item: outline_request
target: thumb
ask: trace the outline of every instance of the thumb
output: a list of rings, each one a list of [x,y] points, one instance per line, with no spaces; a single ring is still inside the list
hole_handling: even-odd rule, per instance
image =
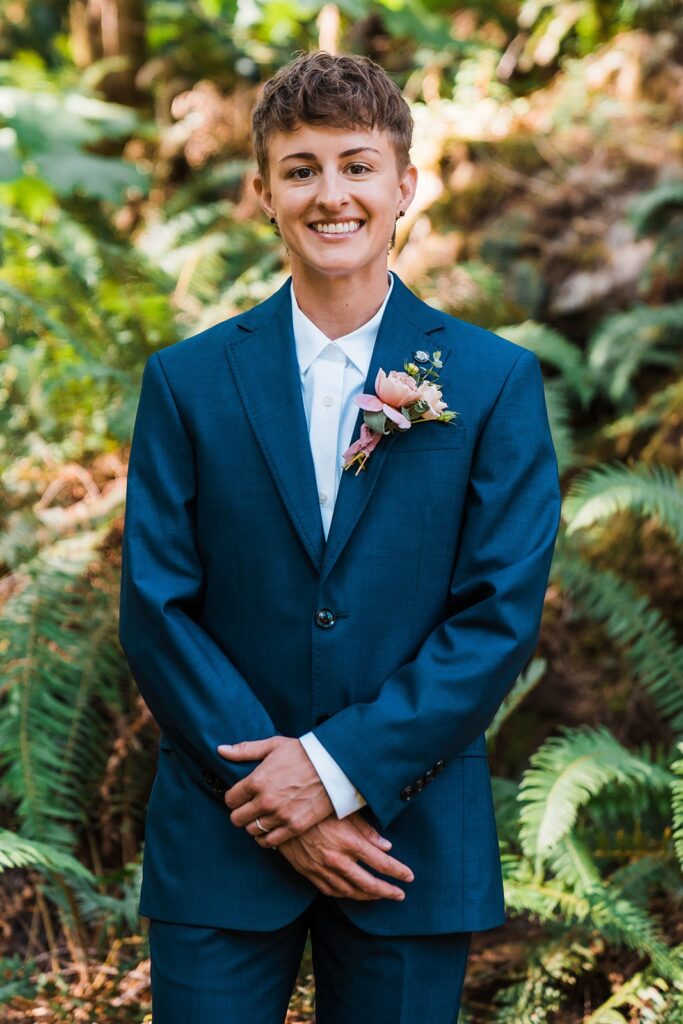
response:
[[[222,744],[217,747],[217,751],[222,757],[233,760],[255,760],[263,758],[274,749],[277,744],[274,737],[267,739],[252,741],[244,741],[234,744]]]

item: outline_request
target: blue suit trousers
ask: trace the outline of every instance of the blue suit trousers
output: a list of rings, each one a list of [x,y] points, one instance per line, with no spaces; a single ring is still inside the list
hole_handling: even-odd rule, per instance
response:
[[[315,983],[316,1024],[457,1024],[472,931],[419,935],[376,935],[360,929],[342,912],[335,899],[320,893],[300,916],[282,927],[268,931],[241,930],[179,924],[150,918],[149,931],[153,1024],[281,1024],[285,1019],[309,930]]]

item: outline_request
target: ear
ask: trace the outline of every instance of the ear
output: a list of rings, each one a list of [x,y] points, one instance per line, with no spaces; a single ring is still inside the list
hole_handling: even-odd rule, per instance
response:
[[[402,209],[407,209],[414,197],[416,191],[418,175],[417,167],[413,164],[409,163],[406,168],[402,177],[399,183],[399,189],[401,197]]]
[[[256,174],[252,181],[254,190],[256,193],[259,203],[266,214],[269,218],[274,216],[274,210],[272,206],[272,194],[260,174]]]

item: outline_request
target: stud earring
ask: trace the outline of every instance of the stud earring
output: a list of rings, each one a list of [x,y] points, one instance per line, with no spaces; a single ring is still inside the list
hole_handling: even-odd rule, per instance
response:
[[[274,216],[270,218],[270,223],[275,225],[275,232],[281,239],[281,233],[277,224],[276,218]],[[285,250],[289,255],[289,249],[286,243],[287,242],[283,242]]]

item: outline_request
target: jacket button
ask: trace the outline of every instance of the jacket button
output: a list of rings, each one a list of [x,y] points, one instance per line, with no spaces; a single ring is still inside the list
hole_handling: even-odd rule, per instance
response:
[[[315,724],[318,725],[325,721],[326,720],[331,717],[329,713],[324,713],[320,715],[319,715],[317,719]]]
[[[412,785],[408,785],[401,790],[400,796],[402,800],[407,801],[411,799],[414,795],[414,789]]]
[[[321,608],[315,614],[315,622],[322,628],[329,628],[335,624],[335,615],[329,608]]]
[[[432,781],[436,774],[435,770],[430,768],[424,775],[424,781],[428,782]]]
[[[446,762],[442,759],[438,760],[434,766],[434,767],[437,772],[442,770],[446,766]]]
[[[425,783],[423,778],[419,778],[414,782],[414,787],[419,793],[423,790]]]
[[[207,783],[211,783],[213,778],[213,774],[207,769],[203,769],[202,773],[202,777]]]

